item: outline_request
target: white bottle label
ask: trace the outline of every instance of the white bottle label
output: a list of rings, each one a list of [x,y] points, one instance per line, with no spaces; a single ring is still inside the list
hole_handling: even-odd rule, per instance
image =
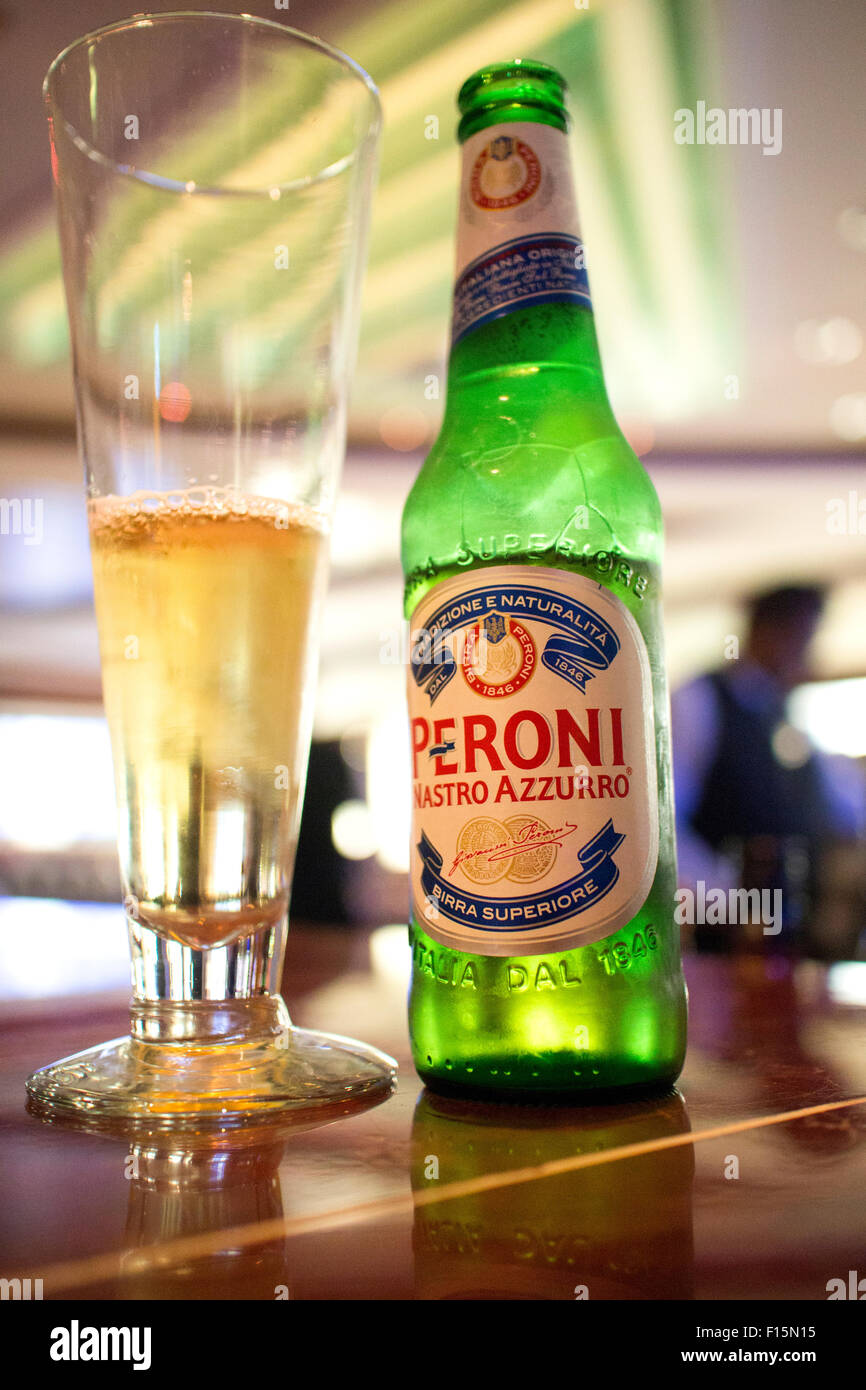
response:
[[[418,605],[411,618],[409,696],[412,755],[413,820],[411,878],[414,917],[433,940],[478,955],[517,956],[586,945],[610,935],[633,918],[646,899],[655,874],[658,852],[658,808],[651,673],[642,633],[623,603],[603,586],[583,576],[544,567],[514,565],[471,571],[440,583]]]
[[[590,303],[583,247],[579,237],[567,138],[563,132],[539,122],[506,122],[471,135],[464,144],[452,331],[453,343],[475,328],[513,310],[550,302]]]

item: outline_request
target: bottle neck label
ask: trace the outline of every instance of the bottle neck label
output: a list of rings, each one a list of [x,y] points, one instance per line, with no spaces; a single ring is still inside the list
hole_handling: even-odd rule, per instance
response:
[[[623,603],[605,587],[581,575],[537,566],[505,565],[461,574],[434,587],[411,616],[409,694],[412,754],[413,822],[411,878],[414,917],[427,934],[444,945],[482,956],[516,956],[571,949],[602,939],[630,922],[646,901],[656,872],[659,838],[653,699],[649,660],[641,631]]]
[[[563,132],[541,123],[508,122],[482,130],[467,139],[463,147],[452,345],[478,326],[512,311],[538,304],[570,302],[590,306],[590,295],[576,213],[567,137]]]

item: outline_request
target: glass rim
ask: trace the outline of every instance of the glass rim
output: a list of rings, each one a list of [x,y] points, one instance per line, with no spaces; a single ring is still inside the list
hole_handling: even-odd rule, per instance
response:
[[[259,16],[211,11],[143,12],[98,28],[76,38],[56,55],[49,66],[42,84],[43,97],[51,113],[58,116],[75,147],[87,157],[118,175],[168,191],[203,197],[274,197],[311,187],[339,175],[355,163],[360,149],[375,142],[381,129],[383,114],[379,90],[369,73],[346,53],[316,36]],[[229,187],[221,185],[200,185],[192,181],[185,182],[117,162],[91,144],[64,115],[53,86],[61,65],[79,49],[111,34],[138,28],[153,28],[179,21],[210,19],[239,24],[244,27],[272,31],[333,60],[346,74],[359,80],[369,98],[370,118],[363,140],[349,153],[313,174],[264,186],[246,187]]]

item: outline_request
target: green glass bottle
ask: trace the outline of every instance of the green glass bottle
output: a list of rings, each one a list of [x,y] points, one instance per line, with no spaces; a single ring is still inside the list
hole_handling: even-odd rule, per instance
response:
[[[427,1085],[440,1091],[512,1100],[671,1084],[681,1070],[686,1042],[686,996],[674,919],[675,859],[667,690],[662,644],[660,586],[662,522],[655,488],[614,421],[604,385],[571,184],[563,78],[545,64],[517,61],[483,69],[468,79],[459,94],[463,155],[455,294],[446,406],[442,428],[404,506],[402,546],[411,657],[409,677],[413,803],[410,1031],[416,1068]]]

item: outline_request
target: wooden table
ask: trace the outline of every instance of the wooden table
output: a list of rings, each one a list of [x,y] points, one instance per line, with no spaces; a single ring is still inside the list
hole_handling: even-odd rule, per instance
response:
[[[296,1023],[361,1037],[398,1057],[401,1076],[394,1096],[373,1108],[312,1129],[244,1136],[215,1150],[197,1150],[168,1140],[135,1143],[52,1126],[25,1113],[24,1078],[34,1067],[126,1031],[123,995],[7,1004],[2,1018],[0,1276],[42,1280],[43,1299],[433,1300],[437,1299],[827,1300],[829,1280],[866,1276],[866,1205],[863,1201],[866,1114],[866,965],[834,968],[770,957],[693,957],[686,962],[691,998],[690,1052],[677,1092],[651,1102],[552,1110],[448,1103],[424,1093],[412,1068],[407,1045],[402,937],[394,927],[369,935],[293,928],[284,991]]]

